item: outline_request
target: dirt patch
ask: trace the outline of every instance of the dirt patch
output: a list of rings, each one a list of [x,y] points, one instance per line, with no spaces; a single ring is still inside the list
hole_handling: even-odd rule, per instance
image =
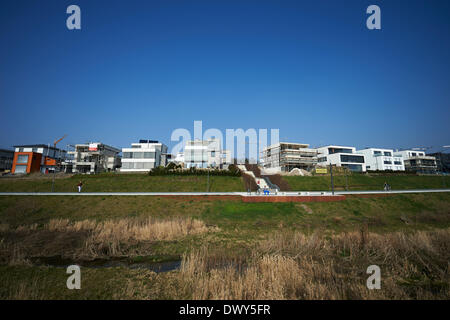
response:
[[[304,204],[300,204],[299,206],[305,211],[309,214],[313,214],[313,213],[312,209],[308,207],[308,206]]]
[[[242,197],[242,202],[327,202],[342,201],[346,199],[346,197],[342,195],[338,195],[336,196],[248,196]]]

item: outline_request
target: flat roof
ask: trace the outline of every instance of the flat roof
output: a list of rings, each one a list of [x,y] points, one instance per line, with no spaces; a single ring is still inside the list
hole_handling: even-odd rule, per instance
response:
[[[343,148],[352,149],[356,149],[355,147],[349,146],[332,145],[331,145],[325,145],[327,146],[322,146],[315,149],[326,148]]]
[[[89,142],[85,143],[75,144],[75,147],[81,146],[88,147],[92,144],[99,145],[110,148],[111,149],[113,149],[119,152],[120,152],[120,149],[103,143],[99,142]]]
[[[50,145],[50,146],[46,144],[36,144],[34,145],[15,145],[14,148],[46,148],[56,150],[60,150],[65,152],[65,150],[57,148],[54,147]]]
[[[266,146],[265,149],[270,148],[277,147],[275,146],[282,145],[293,145],[300,146],[305,148],[309,148],[309,144],[301,143],[284,142],[280,142],[270,145]]]
[[[394,151],[394,149],[390,148],[382,148],[372,147],[368,147],[366,148],[360,149],[357,151],[370,150],[377,150],[390,151]]]

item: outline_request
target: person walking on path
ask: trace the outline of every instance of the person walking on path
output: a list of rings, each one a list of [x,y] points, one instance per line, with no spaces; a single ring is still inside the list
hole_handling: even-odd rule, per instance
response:
[[[79,194],[81,192],[82,186],[83,186],[82,181],[78,181],[80,182],[77,184]]]

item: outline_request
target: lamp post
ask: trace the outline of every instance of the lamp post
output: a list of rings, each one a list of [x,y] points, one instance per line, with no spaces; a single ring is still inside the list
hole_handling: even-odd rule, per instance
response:
[[[332,195],[334,195],[334,187],[333,174],[332,169],[332,165],[330,162],[330,173],[331,185]]]
[[[57,143],[64,139],[67,135],[64,135],[63,137],[59,139],[54,141],[54,145],[55,159],[55,164],[53,172],[52,187],[51,192],[54,192],[55,177],[56,173],[56,147]],[[61,151],[59,155],[60,157],[60,161],[61,159]]]

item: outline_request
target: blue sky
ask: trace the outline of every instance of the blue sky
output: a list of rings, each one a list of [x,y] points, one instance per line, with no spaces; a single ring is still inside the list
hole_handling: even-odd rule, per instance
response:
[[[65,134],[69,134],[61,144],[99,141],[123,148],[140,139],[157,139],[173,147],[169,137],[175,128],[185,128],[193,132],[193,120],[203,120],[203,129],[280,128],[280,140],[307,143],[316,146],[328,144],[400,148],[450,145],[450,1],[421,1],[353,1],[310,0],[306,1],[234,1],[165,0],[161,1],[7,0],[0,2],[0,148],[17,144],[50,143]],[[80,5],[82,15],[82,30],[71,31],[66,28],[66,8],[72,4]],[[372,3],[381,7],[382,30],[366,29],[366,9]]]

